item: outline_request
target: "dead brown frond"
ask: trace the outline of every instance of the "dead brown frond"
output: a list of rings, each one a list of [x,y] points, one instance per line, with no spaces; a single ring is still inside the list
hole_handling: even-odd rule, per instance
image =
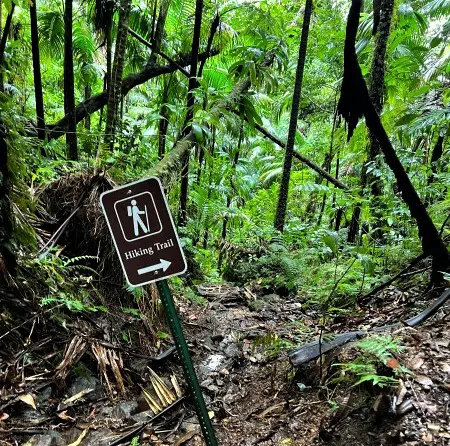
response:
[[[151,376],[150,377],[151,385],[146,389],[142,387],[143,396],[151,411],[156,414],[168,407],[183,396],[182,392],[175,375],[171,375],[171,382],[175,392],[175,394],[157,373],[150,368],[149,368]]]
[[[103,376],[106,382],[110,394],[113,394],[113,389],[108,376],[108,368],[112,371],[120,393],[125,394],[125,388],[122,375],[119,369],[123,369],[123,362],[120,353],[111,348],[109,348],[97,343],[91,343],[91,349],[98,363],[99,369],[99,374]]]
[[[78,361],[84,353],[86,349],[86,343],[81,336],[75,335],[74,337],[67,347],[65,351],[63,359],[59,365],[56,368],[55,380],[58,382],[64,381],[70,369],[70,367]]]

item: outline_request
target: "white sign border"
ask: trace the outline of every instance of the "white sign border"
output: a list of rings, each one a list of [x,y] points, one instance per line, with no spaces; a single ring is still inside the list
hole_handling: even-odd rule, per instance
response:
[[[186,259],[178,234],[167,199],[165,195],[163,185],[158,177],[151,176],[146,178],[129,183],[125,185],[116,187],[111,190],[103,192],[100,196],[100,206],[104,215],[120,262],[123,270],[126,281],[131,288],[136,288],[184,274],[187,270],[188,267]],[[165,205],[167,209],[172,226],[174,229],[176,239],[181,252],[182,258],[185,266],[183,271],[172,274],[161,278],[155,279],[139,284],[132,284],[129,279],[117,244],[106,212],[103,205],[103,196],[107,195],[116,191],[122,189],[147,181],[148,180],[156,180],[160,187]]]

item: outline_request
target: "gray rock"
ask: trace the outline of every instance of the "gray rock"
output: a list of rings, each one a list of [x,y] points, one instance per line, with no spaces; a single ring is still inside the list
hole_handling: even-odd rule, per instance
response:
[[[231,343],[233,344],[230,344],[225,348],[224,353],[227,357],[231,359],[234,358],[238,358],[240,355],[241,354],[239,348],[235,345],[237,344]]]
[[[96,430],[90,430],[86,437],[82,440],[82,446],[105,446],[112,442],[116,437],[117,439],[117,434],[114,434],[111,430],[104,428]]]
[[[129,401],[124,401],[116,405],[112,410],[111,417],[115,419],[124,420],[128,419],[135,413],[136,413],[138,405],[137,401],[133,400]]]
[[[199,374],[202,376],[215,372],[217,372],[222,369],[224,364],[226,360],[226,356],[219,354],[215,354],[207,357],[202,363],[199,367]]]
[[[30,426],[35,425],[41,424],[47,417],[48,416],[43,415],[40,411],[27,407],[21,412],[21,418],[27,421],[27,422]]]
[[[262,300],[269,301],[276,301],[280,299],[280,296],[277,294],[269,294],[261,297]]]
[[[44,403],[45,403],[51,398],[52,394],[52,388],[50,384],[49,386],[48,386],[41,390],[37,397],[38,406]]]
[[[63,437],[59,433],[55,431],[49,431],[43,435],[38,436],[34,437],[30,440],[30,445],[35,446],[64,446],[65,444]]]
[[[155,415],[153,413],[151,410],[147,410],[139,413],[137,413],[131,416],[130,418],[133,422],[137,424],[141,424],[146,422]]]
[[[149,363],[148,359],[142,358],[135,358],[131,360],[130,365],[130,369],[134,371],[140,375],[142,375],[147,371],[147,367]]]
[[[102,388],[100,382],[97,378],[92,375],[87,375],[83,376],[76,377],[68,391],[68,397],[73,396],[86,389],[95,389],[84,397],[88,400],[93,401],[97,399],[101,396]]]

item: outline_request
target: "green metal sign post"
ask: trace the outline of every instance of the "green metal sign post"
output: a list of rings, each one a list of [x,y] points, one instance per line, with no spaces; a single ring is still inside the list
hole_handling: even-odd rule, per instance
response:
[[[103,193],[99,199],[118,254],[127,282],[134,287],[156,282],[159,293],[176,347],[193,400],[204,438],[207,446],[218,446],[215,434],[201,390],[167,280],[167,278],[183,274],[187,268],[187,264],[164,193],[163,188],[158,178],[152,177],[125,185]]]
[[[165,279],[156,283],[159,293],[166,315],[171,332],[176,345],[177,352],[180,358],[187,381],[192,394],[194,404],[205,441],[207,446],[217,446],[218,444],[198,380],[188,348],[181,324],[176,310],[170,289]]]

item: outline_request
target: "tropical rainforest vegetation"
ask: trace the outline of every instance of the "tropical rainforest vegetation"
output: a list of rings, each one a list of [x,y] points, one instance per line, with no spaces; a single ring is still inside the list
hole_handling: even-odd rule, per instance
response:
[[[431,290],[444,287],[450,262],[447,246],[450,209],[450,3],[446,0],[310,0],[63,0],[2,0],[0,12],[0,249],[1,301],[0,335],[27,321],[17,296],[24,292],[28,308],[65,326],[75,313],[87,313],[91,319],[112,311],[132,314],[154,338],[153,345],[161,340],[161,317],[142,302],[143,295],[151,295],[151,288],[133,289],[125,284],[98,202],[101,192],[151,175],[161,178],[190,265],[186,276],[169,281],[177,294],[197,303],[203,303],[194,286],[204,283],[232,283],[261,292],[293,297],[319,312],[322,331],[336,314],[352,315],[371,290],[408,266],[425,260],[420,276]]]

